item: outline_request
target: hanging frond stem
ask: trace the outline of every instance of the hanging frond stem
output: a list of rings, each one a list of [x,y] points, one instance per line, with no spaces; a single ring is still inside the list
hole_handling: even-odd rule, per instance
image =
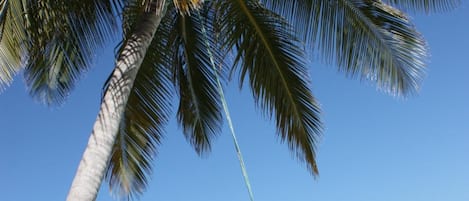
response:
[[[254,197],[247,171],[243,158],[243,156],[238,142],[228,107],[224,94],[220,79],[216,65],[214,61],[214,58],[210,49],[210,44],[208,40],[207,32],[202,17],[198,11],[197,13],[198,17],[201,24],[202,33],[205,40],[205,44],[207,49],[207,51],[211,65],[214,71],[217,84],[218,91],[222,104],[225,115],[230,129],[237,155],[241,168],[243,176],[249,195],[251,201],[254,201]]]

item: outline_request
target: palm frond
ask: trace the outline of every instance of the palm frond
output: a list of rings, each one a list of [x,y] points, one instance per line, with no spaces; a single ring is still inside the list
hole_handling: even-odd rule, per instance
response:
[[[8,47],[8,44],[4,44],[6,43],[0,41],[0,93],[13,81],[13,77],[20,71],[20,66],[19,64],[20,62],[18,58],[13,56],[9,50],[13,48],[14,47]]]
[[[397,8],[405,10],[417,12],[418,11],[423,11],[427,13],[434,12],[442,12],[451,10],[455,8],[460,5],[461,1],[459,0],[383,0],[384,3],[387,3]]]
[[[320,121],[320,109],[309,88],[309,76],[300,43],[292,33],[291,27],[282,17],[263,7],[256,1],[235,0],[237,1],[224,1],[219,4],[222,18],[219,23],[223,25],[221,36],[225,37],[224,46],[229,49],[233,49],[238,52],[235,62],[235,67],[239,67],[241,84],[247,75],[255,99],[259,106],[270,116],[274,116],[276,121],[277,129],[282,141],[287,141],[290,149],[294,152],[299,159],[306,162],[308,168],[314,175],[318,174],[315,152],[315,147],[322,130],[322,125]]]
[[[6,20],[11,28],[4,31],[2,40],[16,48],[11,54],[23,62],[26,83],[32,96],[41,102],[48,104],[54,104],[63,102],[73,88],[75,83],[90,66],[96,50],[106,43],[115,30],[116,26],[115,9],[112,2],[108,0],[60,1],[49,0],[47,1],[10,1],[9,16]]]
[[[362,77],[376,82],[379,88],[396,95],[404,95],[411,94],[418,91],[424,71],[427,54],[427,48],[426,43],[422,36],[418,33],[405,14],[394,8],[386,4],[377,2],[355,3],[345,1],[337,6],[342,7],[343,21],[337,22],[335,50],[337,62],[341,69],[350,75],[360,72]]]
[[[427,53],[427,47],[423,38],[417,31],[406,15],[402,12],[380,1],[373,1],[369,0],[357,1],[340,0],[335,1],[299,0],[297,1],[271,2],[266,5],[282,14],[290,21],[309,21],[300,29],[307,30],[300,33],[311,47],[313,51],[317,51],[320,57],[327,63],[337,65],[341,71],[352,77],[358,77],[376,82],[377,88],[391,94],[404,96],[418,91],[421,80],[423,76]],[[403,5],[414,6],[428,4],[431,9],[443,9],[444,5],[451,7],[453,1],[406,1],[419,3],[406,4],[402,1],[394,1]]]
[[[130,0],[123,2],[122,9],[122,22],[121,24],[124,38],[129,36],[133,30],[134,30],[136,21],[141,17],[141,15],[145,8],[145,4],[142,4],[140,0]]]
[[[390,6],[378,1],[367,1],[359,2],[342,0],[330,5],[321,5],[321,13],[312,17],[312,23],[318,24],[314,27],[322,31],[312,31],[317,46],[327,61],[335,61],[340,70],[353,77],[357,75],[362,78],[376,82],[378,88],[391,94],[404,96],[418,91],[424,70],[427,54],[427,46],[422,36],[416,30],[405,14]]]
[[[197,17],[191,16],[175,15],[171,44],[172,51],[174,52],[174,63],[173,68],[175,84],[179,90],[180,100],[177,117],[183,129],[184,134],[189,142],[193,145],[197,153],[202,154],[211,149],[211,139],[215,137],[220,129],[222,119],[220,98],[217,92],[217,85],[215,79],[215,73],[211,66],[210,59],[205,45],[206,39],[215,49],[216,45],[213,38],[203,38],[201,23],[207,23],[205,25],[208,31],[212,33],[213,27],[210,21],[200,22]],[[213,16],[209,8],[211,7],[206,7],[205,11],[200,13],[206,17]],[[220,52],[215,52],[214,56],[217,63],[222,60]],[[212,36],[215,34],[209,33],[208,36]]]
[[[306,28],[304,27],[315,26],[311,22],[312,15],[316,15],[320,12],[320,8],[312,3],[317,1],[306,0],[286,1],[259,0],[267,9],[271,10],[286,19],[291,24],[294,29],[294,33],[296,33],[302,41],[306,44],[311,44],[311,30],[316,30],[313,28]],[[326,1],[320,1],[321,3]]]
[[[171,17],[164,17],[155,36],[156,36],[149,48],[137,76],[124,112],[124,116],[120,123],[120,127],[106,174],[107,179],[111,190],[115,195],[121,198],[133,199],[143,193],[146,188],[152,171],[153,161],[157,153],[157,148],[161,141],[164,131],[163,127],[167,124],[170,113],[172,92],[173,88],[172,84],[170,71],[171,59],[171,52],[166,51],[171,27],[169,26],[171,21]],[[142,5],[136,1],[137,4],[127,4],[124,11],[124,19],[123,23],[129,25],[126,29],[132,29],[133,25],[138,20],[138,13],[132,12]],[[127,33],[131,33],[130,30],[123,30]]]
[[[21,67],[21,61],[24,50],[21,47],[21,43],[20,39],[25,37],[23,24],[17,23],[14,19],[21,18],[21,6],[18,2],[20,1],[13,1],[3,0],[1,6],[0,36],[1,34],[0,41],[0,92],[7,86],[12,82],[14,75],[20,71]]]
[[[2,36],[4,31],[4,27],[6,22],[7,15],[9,10],[9,0],[0,0],[0,41],[2,40]]]
[[[301,36],[303,41],[311,45],[311,40],[318,34],[314,32],[320,32],[321,20],[335,20],[334,13],[327,13],[331,10],[337,8],[338,3],[333,1],[310,0],[282,1],[262,0],[261,1],[267,8],[272,10],[285,18],[290,22],[295,22],[293,25],[297,33]],[[461,3],[460,0],[383,0],[381,1],[363,0],[361,1],[353,1],[360,3],[366,3],[370,4],[374,2],[379,4],[386,3],[397,8],[402,9],[405,11],[423,11],[427,13],[434,12],[438,12],[451,10],[457,7]]]
[[[204,1],[205,0],[173,0],[173,3],[176,8],[180,14],[181,13],[183,15],[190,15],[191,11],[196,11],[202,8]]]

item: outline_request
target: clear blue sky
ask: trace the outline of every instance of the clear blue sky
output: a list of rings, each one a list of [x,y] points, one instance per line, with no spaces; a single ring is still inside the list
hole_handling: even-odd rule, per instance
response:
[[[326,127],[325,134],[319,147],[318,158],[320,177],[314,181],[303,165],[292,158],[286,145],[280,143],[275,134],[274,124],[264,119],[254,107],[247,90],[240,93],[233,84],[227,91],[228,101],[252,184],[256,201],[444,201],[469,201],[469,21],[469,5],[465,1],[462,7],[451,13],[413,16],[418,28],[429,42],[431,55],[428,73],[419,95],[405,100],[400,100],[376,91],[373,86],[360,81],[347,79],[333,67],[314,63],[311,68],[314,93],[322,105]],[[113,65],[113,43],[109,48],[99,53],[96,65],[80,83],[65,105],[59,108],[51,109],[34,102],[27,94],[21,76],[0,97],[0,201],[64,200],[85,146],[98,110],[102,86]],[[167,135],[160,148],[151,184],[141,200],[180,201],[208,201],[213,200],[236,201],[249,200],[229,132],[226,128],[214,144],[212,154],[201,159],[197,156],[172,120],[167,129]],[[105,186],[98,197],[98,201],[111,201],[108,190]]]

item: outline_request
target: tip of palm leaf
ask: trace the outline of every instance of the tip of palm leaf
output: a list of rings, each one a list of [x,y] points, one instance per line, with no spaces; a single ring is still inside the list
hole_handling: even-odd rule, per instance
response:
[[[3,69],[0,68],[0,93],[2,93],[5,89],[9,87],[13,81],[14,77],[18,71],[17,69],[9,69],[8,66],[4,67],[3,65],[2,67]]]
[[[311,172],[315,180],[316,179],[319,177],[319,170],[316,163],[314,164],[313,164],[311,168]]]
[[[0,94],[4,92],[6,88],[10,85],[11,81],[4,81],[0,79]]]
[[[182,15],[190,15],[191,11],[195,11],[199,10],[202,6],[204,2],[204,0],[173,0],[173,2],[178,12]]]

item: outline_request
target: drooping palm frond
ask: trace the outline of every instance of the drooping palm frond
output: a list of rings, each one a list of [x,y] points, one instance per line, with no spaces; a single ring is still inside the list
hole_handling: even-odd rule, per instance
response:
[[[174,66],[173,64],[174,80],[175,84],[179,90],[180,100],[177,116],[187,140],[193,145],[197,153],[202,154],[211,149],[211,140],[217,135],[220,130],[222,118],[220,98],[217,92],[217,84],[215,78],[215,73],[211,66],[210,59],[205,43],[209,42],[213,47],[217,47],[213,37],[205,38],[202,33],[202,23],[206,23],[205,26],[210,33],[208,36],[213,36],[213,27],[210,20],[205,22],[200,22],[194,15],[190,16],[176,15],[174,21],[172,37],[170,44],[173,52]],[[204,11],[199,13],[206,17],[213,16],[209,4]],[[221,62],[222,58],[220,52],[214,52],[213,56],[217,63]]]
[[[162,21],[160,25],[153,41],[148,50],[144,60],[137,75],[136,79],[124,111],[124,116],[120,123],[120,127],[106,174],[112,192],[118,197],[130,199],[137,197],[145,190],[152,171],[153,161],[155,157],[164,132],[164,127],[169,119],[173,86],[172,86],[170,69],[172,52],[166,51],[171,27],[171,17],[166,16]],[[128,34],[127,37],[131,35],[133,27],[140,16],[138,10],[143,11],[143,5],[138,1],[128,1],[123,12],[123,31]]]
[[[448,11],[453,9],[457,7],[461,2],[460,0],[382,0],[382,1],[391,5],[397,8],[410,11],[423,11],[427,13],[432,12]]]
[[[259,0],[267,9],[271,10],[286,19],[291,25],[294,29],[294,33],[298,35],[299,39],[306,44],[311,43],[311,32],[309,28],[305,28],[309,26],[313,26],[310,21],[311,19],[311,15],[317,14],[319,12],[319,8],[314,6],[309,0],[282,1],[270,0]]]
[[[31,95],[41,102],[48,104],[61,103],[67,96],[82,73],[88,69],[97,48],[102,46],[109,39],[116,27],[114,2],[109,0],[94,1],[90,0],[78,1],[79,0],[67,1],[49,0],[45,1],[8,1],[7,14],[4,19],[4,28],[2,34],[3,61],[10,56],[19,62],[11,62],[11,65],[25,67],[25,79]]]
[[[15,47],[8,46],[10,45],[3,43],[5,42],[0,41],[0,93],[13,81],[13,77],[20,71],[19,58],[13,56],[9,50],[13,49]]]
[[[308,43],[312,43],[311,39],[317,35],[317,32],[321,32],[320,28],[320,20],[336,20],[332,13],[327,13],[326,11],[332,10],[337,7],[337,2],[333,1],[311,0],[281,1],[264,0],[260,1],[268,8],[274,11],[287,19],[287,21],[291,22],[295,28],[296,32],[300,34],[300,38]],[[355,2],[370,3],[375,2],[380,4],[383,2],[400,9],[411,11],[417,11],[434,12],[445,11],[456,8],[460,4],[460,0],[384,0],[380,1],[364,0],[359,1],[353,1]],[[331,7],[328,10],[327,7]]]
[[[167,121],[170,98],[170,89],[169,82],[174,84],[180,88],[181,101],[178,113],[179,119],[184,128],[185,135],[199,154],[210,149],[210,140],[219,129],[221,118],[219,101],[216,95],[214,79],[208,57],[201,54],[206,54],[201,33],[195,41],[183,35],[200,31],[201,23],[194,18],[184,17],[176,13],[175,8],[171,6],[162,22],[148,51],[131,93],[125,112],[125,117],[121,122],[117,140],[113,149],[113,153],[108,167],[106,176],[112,189],[118,196],[130,198],[137,196],[143,192],[145,188],[152,169],[151,164],[156,153],[156,150],[162,136],[162,127]],[[135,1],[126,5],[123,18],[124,32],[131,34],[133,25],[138,17],[138,11],[143,8]],[[167,73],[176,68],[184,70],[183,74],[178,74],[182,71],[173,72],[172,77],[179,77],[170,81]],[[188,94],[197,100],[203,100],[196,105],[186,98]],[[190,51],[191,56],[183,56],[174,49],[182,51]],[[196,87],[201,83],[208,83],[201,86],[211,91],[204,91]],[[192,109],[202,110],[199,114],[192,110],[181,111],[185,107]],[[188,85],[188,79],[196,79],[196,84]],[[193,29],[183,34],[182,29]],[[196,91],[194,97],[188,90]],[[191,23],[183,21],[191,19]],[[178,86],[185,82],[184,86]],[[184,90],[191,87],[196,88]]]
[[[295,30],[291,28],[287,21],[295,18],[300,19],[307,29],[299,34],[313,41],[322,41],[316,44],[331,60],[335,59],[341,69],[351,75],[359,74],[363,77],[376,80],[381,87],[387,88],[396,93],[409,91],[408,86],[415,86],[421,73],[422,59],[426,46],[403,14],[391,7],[378,1],[273,1],[279,5],[272,10],[283,10],[288,2],[292,3],[282,15],[287,15],[286,20],[254,1],[238,0],[216,2],[222,18],[218,21],[222,26],[222,39],[225,49],[214,51],[216,59],[221,61],[223,53],[228,50],[238,51],[234,68],[240,71],[241,83],[248,78],[256,102],[270,116],[275,116],[278,132],[282,140],[287,141],[289,146],[299,158],[305,161],[313,174],[318,174],[315,158],[315,145],[321,132],[320,111],[309,88],[309,78],[300,41],[295,36]],[[130,198],[144,192],[151,169],[151,164],[162,136],[162,126],[167,122],[170,96],[170,81],[177,87],[180,97],[178,120],[182,126],[186,137],[199,154],[210,149],[211,141],[219,129],[221,120],[221,112],[215,77],[217,72],[211,68],[207,50],[211,45],[218,50],[217,44],[213,36],[218,35],[210,21],[204,22],[187,14],[194,6],[190,3],[202,1],[178,1],[173,5],[179,9],[179,14],[172,8],[160,27],[142,65],[130,94],[118,132],[107,174],[112,189],[116,189],[118,195]],[[131,34],[135,20],[150,0],[125,1],[123,22],[124,36]],[[201,23],[206,23],[210,34],[204,37],[201,33]],[[205,18],[215,17],[215,13],[205,12]],[[301,25],[296,25],[298,31]],[[172,65],[171,69],[164,68]],[[381,53],[373,49],[378,48]]]
[[[340,0],[331,2],[330,1],[298,0],[302,2],[292,6],[304,5],[307,9],[299,9],[303,14],[288,15],[290,19],[300,18],[309,20],[306,37],[311,39],[313,50],[318,51],[322,59],[328,63],[337,65],[341,71],[352,77],[359,77],[376,82],[378,88],[394,95],[407,95],[418,91],[420,81],[423,76],[427,53],[426,44],[424,40],[404,13],[380,1],[373,1],[369,0],[357,1]]]
[[[0,27],[0,84],[0,92],[7,86],[10,84],[13,79],[14,75],[21,69],[21,56],[23,51],[21,47],[19,38],[24,38],[24,28],[23,24],[18,24],[12,19],[21,17],[17,11],[21,9],[20,5],[14,1],[11,4],[9,0],[4,0],[1,2]]]
[[[316,164],[315,147],[322,129],[322,125],[320,121],[320,111],[318,103],[314,99],[309,86],[309,76],[300,43],[292,33],[290,26],[282,17],[264,8],[256,1],[235,0],[219,2],[220,16],[219,22],[222,26],[222,35],[225,39],[223,43],[226,48],[233,49],[238,52],[235,61],[235,65],[240,71],[241,84],[247,76],[255,100],[265,113],[275,117],[278,133],[283,141],[287,141],[289,147],[299,159],[306,162],[309,170],[316,175],[318,171]]]
[[[416,30],[414,26],[408,19],[405,14],[394,8],[383,3],[377,2],[355,3],[345,2],[339,6],[343,7],[344,20],[338,24],[336,40],[336,59],[340,69],[353,76],[356,73],[360,73],[362,78],[366,78],[375,81],[379,88],[396,95],[406,95],[418,91],[423,74],[427,55],[427,48],[426,43],[422,36]]]

